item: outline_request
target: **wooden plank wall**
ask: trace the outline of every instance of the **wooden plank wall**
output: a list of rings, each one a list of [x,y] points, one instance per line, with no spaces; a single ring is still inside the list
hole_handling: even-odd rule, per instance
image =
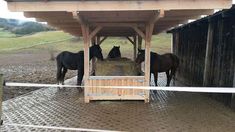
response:
[[[203,79],[204,73],[206,52],[208,29],[209,22],[213,29],[212,40],[211,53],[209,65],[207,78],[205,78],[206,82],[205,86],[231,87],[234,87],[235,68],[235,8],[225,11],[219,15],[218,14],[211,17],[194,23],[183,27],[173,31],[173,43],[174,53],[178,55],[180,59],[180,67],[177,74],[177,79],[190,85],[191,86],[203,86]],[[208,94],[213,98],[224,103],[225,104],[230,106],[234,106],[235,102],[234,95],[230,94]]]
[[[234,70],[235,64],[235,14],[233,17],[229,16],[227,17],[219,16],[213,19],[213,17],[211,22],[214,26],[213,40],[212,49],[212,57],[210,73],[208,79],[208,86],[214,86],[229,87],[233,87]],[[216,100],[224,102],[224,104],[228,105],[232,104],[232,94],[211,94],[210,96]]]
[[[204,61],[206,50],[207,30],[206,30],[208,27],[206,23],[202,23],[204,24],[199,24],[186,27],[177,31],[173,33],[173,51],[180,59],[180,64],[179,68],[177,72],[177,79],[189,85],[198,86],[202,85],[203,83],[203,75],[205,60]]]

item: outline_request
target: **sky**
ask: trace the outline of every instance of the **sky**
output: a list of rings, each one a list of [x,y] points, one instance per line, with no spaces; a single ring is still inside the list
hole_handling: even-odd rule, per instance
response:
[[[8,18],[17,19],[24,20],[35,21],[35,19],[31,18],[25,18],[22,12],[10,12],[7,7],[7,3],[3,0],[0,0],[0,18]],[[235,4],[235,0],[233,0],[233,4]]]
[[[35,19],[33,18],[25,18],[22,12],[10,12],[7,7],[7,3],[3,0],[0,0],[0,18],[8,18],[17,19],[29,21],[35,21]]]

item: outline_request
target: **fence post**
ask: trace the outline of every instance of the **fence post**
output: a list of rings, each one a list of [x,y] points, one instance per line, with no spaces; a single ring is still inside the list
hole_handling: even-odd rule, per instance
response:
[[[0,125],[4,124],[3,123],[2,116],[2,109],[3,95],[3,74],[0,74]]]

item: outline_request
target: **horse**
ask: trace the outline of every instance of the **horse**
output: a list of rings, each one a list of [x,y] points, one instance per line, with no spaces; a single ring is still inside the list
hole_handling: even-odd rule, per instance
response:
[[[84,51],[79,51],[78,53],[74,53],[66,51],[62,51],[56,58],[57,64],[57,84],[62,83],[63,86],[64,84],[64,78],[66,73],[68,69],[71,70],[78,70],[77,73],[77,85],[81,85],[84,73]],[[90,60],[94,57],[95,57],[101,60],[105,60],[103,58],[102,50],[99,45],[94,45],[89,48],[89,56],[90,56],[89,60]],[[80,86],[79,89],[78,87],[79,91],[82,90]]]
[[[117,58],[121,58],[120,46],[113,46],[113,47],[110,51],[107,57],[108,59],[112,58],[110,59]]]
[[[153,52],[150,52],[150,77],[152,72],[154,74],[154,78],[155,86],[157,86],[158,74],[160,72],[166,72],[167,78],[167,82],[166,86],[169,86],[170,84],[171,79],[175,77],[175,74],[177,69],[179,65],[179,58],[175,55],[171,53],[168,53],[161,55],[158,54]],[[135,61],[138,65],[139,64],[145,60],[145,50],[142,50],[138,49],[138,55]]]

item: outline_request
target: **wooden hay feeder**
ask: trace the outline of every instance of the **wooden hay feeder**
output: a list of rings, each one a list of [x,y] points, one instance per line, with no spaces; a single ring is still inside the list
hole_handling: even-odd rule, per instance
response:
[[[91,86],[145,86],[144,76],[137,76],[139,72],[137,67],[135,63],[129,59],[121,58],[121,59],[98,61],[96,64],[96,76],[90,76],[88,81],[88,85]],[[89,100],[146,100],[147,102],[149,95],[149,91],[147,90],[133,89],[116,89],[112,87],[108,88],[92,87],[94,88],[89,88],[89,94],[88,92]]]

